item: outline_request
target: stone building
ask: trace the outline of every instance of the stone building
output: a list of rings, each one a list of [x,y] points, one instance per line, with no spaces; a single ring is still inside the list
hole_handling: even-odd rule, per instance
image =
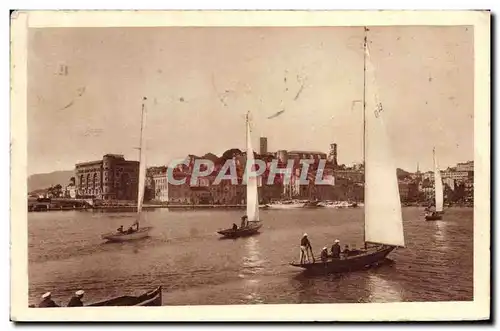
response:
[[[105,154],[102,160],[81,163],[75,164],[76,183],[77,195],[80,197],[92,197],[105,200],[137,200],[138,182],[139,162],[125,160],[124,155],[112,154]]]

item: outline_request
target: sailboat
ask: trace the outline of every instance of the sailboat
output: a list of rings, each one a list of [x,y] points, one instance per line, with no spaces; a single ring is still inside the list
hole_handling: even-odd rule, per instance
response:
[[[149,236],[149,232],[153,227],[139,227],[139,223],[141,219],[145,188],[146,170],[146,146],[144,137],[144,133],[146,125],[146,112],[145,101],[148,100],[144,97],[142,106],[141,129],[140,137],[139,158],[138,196],[137,201],[137,211],[136,220],[128,230],[122,231],[124,230],[104,234],[100,237],[109,241],[118,242],[141,239]],[[132,229],[135,225],[136,229]]]
[[[425,220],[428,221],[441,220],[443,212],[443,199],[444,201],[443,192],[443,185],[441,175],[438,164],[436,156],[435,149],[433,149],[434,173],[434,180],[435,186],[434,184],[435,198],[435,211],[428,212],[425,216]]]
[[[367,30],[365,26],[364,51],[364,78],[363,101],[363,129],[364,133],[363,148],[365,171],[364,231],[364,249],[353,250],[341,254],[340,258],[329,258],[324,261],[320,259],[312,259],[317,262],[298,263],[293,261],[290,265],[304,269],[308,272],[319,273],[334,273],[350,271],[361,269],[381,263],[395,248],[405,246],[402,213],[396,169],[390,148],[390,140],[387,134],[383,120],[385,112],[379,100],[375,82],[375,69],[369,60],[370,56],[367,43]],[[371,79],[368,89],[373,98],[366,100],[367,91],[367,73]]]
[[[217,232],[225,237],[233,238],[253,235],[259,232],[259,230],[262,226],[259,214],[258,184],[256,176],[247,176],[246,195],[246,214],[247,220],[245,226],[235,227],[219,231]],[[251,140],[251,133],[249,119],[249,113],[246,114],[246,129],[247,159],[247,166],[255,164],[254,159],[254,152]]]

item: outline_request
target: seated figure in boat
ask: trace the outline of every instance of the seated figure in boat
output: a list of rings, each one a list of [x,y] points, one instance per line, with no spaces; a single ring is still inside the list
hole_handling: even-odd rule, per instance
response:
[[[333,259],[337,259],[340,258],[341,247],[340,246],[339,241],[337,238],[331,248],[331,255]]]
[[[342,252],[345,258],[347,258],[348,257],[350,253],[349,246],[347,245],[345,245],[343,252]]]
[[[136,222],[135,223],[131,225],[128,229],[126,233],[129,234],[133,233],[139,230],[139,224],[140,223]]]
[[[232,228],[233,231],[236,231],[238,227],[237,226],[234,222]]]
[[[74,307],[83,306],[82,297],[83,299],[84,292],[83,290],[79,290],[75,292],[75,294],[70,300],[67,305],[67,307]]]
[[[243,228],[247,226],[247,223],[248,217],[245,215],[241,217],[241,223],[240,228]]]
[[[117,227],[117,232],[122,233],[123,233],[124,229],[123,231],[123,225],[119,225],[121,226],[118,228]]]
[[[307,235],[307,233],[305,233],[302,238],[301,240],[300,247],[300,262],[301,264],[305,263],[306,258],[309,263],[310,261],[310,254],[309,256],[310,251],[314,263],[314,257],[312,253],[312,247]]]
[[[320,254],[322,262],[327,262],[328,258],[328,250],[326,246],[324,247],[323,248],[321,252],[321,256]]]
[[[41,308],[60,307],[52,300],[51,296],[51,292],[46,292],[46,293],[42,295],[42,300],[39,304],[38,307]]]

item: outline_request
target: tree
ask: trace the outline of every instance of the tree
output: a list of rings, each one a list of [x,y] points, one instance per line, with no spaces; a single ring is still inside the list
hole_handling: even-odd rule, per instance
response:
[[[74,186],[76,185],[76,181],[75,177],[71,177],[70,180],[70,184]]]

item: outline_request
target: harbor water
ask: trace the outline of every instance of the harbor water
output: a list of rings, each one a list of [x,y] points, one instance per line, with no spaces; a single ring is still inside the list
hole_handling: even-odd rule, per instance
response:
[[[391,260],[376,268],[338,275],[304,276],[301,269],[292,267],[288,263],[299,258],[299,244],[302,233],[308,233],[314,252],[318,255],[323,246],[330,247],[335,239],[339,239],[342,247],[346,245],[361,247],[363,240],[363,208],[343,209],[323,208],[319,209],[261,210],[261,218],[264,223],[261,233],[253,237],[234,239],[220,239],[216,231],[239,223],[243,210],[192,210],[172,211],[160,209],[145,212],[143,226],[154,226],[149,238],[133,242],[117,243],[106,243],[99,237],[103,233],[113,231],[121,225],[128,226],[134,219],[135,213],[83,211],[69,211],[28,213],[29,304],[37,304],[42,294],[50,290],[56,304],[65,305],[75,290],[85,289],[84,303],[89,303],[126,294],[134,295],[163,285],[163,305],[185,305],[287,303],[340,303],[473,300],[473,208],[448,208],[442,221],[425,222],[423,208],[403,208],[406,247],[396,249],[387,257]]]

